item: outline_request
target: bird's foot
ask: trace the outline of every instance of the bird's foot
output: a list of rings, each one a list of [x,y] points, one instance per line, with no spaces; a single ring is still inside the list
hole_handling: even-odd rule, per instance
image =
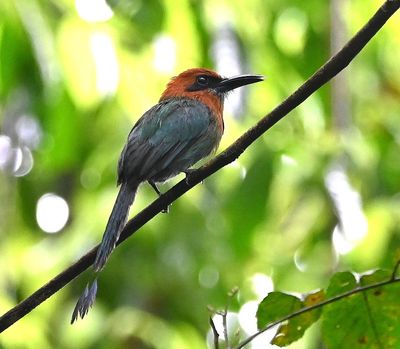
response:
[[[183,171],[185,173],[186,177],[185,176],[185,181],[187,185],[191,185],[191,178],[190,178],[192,174],[192,173],[196,171],[195,169],[185,169],[187,170]]]
[[[156,185],[154,181],[150,180],[148,180],[148,182],[160,198],[163,195]],[[164,208],[163,208],[161,212],[164,213],[169,213],[169,205],[168,205]]]
[[[154,181],[150,180],[148,180],[148,182],[157,194],[159,196],[163,195],[162,194],[161,192],[158,188]]]

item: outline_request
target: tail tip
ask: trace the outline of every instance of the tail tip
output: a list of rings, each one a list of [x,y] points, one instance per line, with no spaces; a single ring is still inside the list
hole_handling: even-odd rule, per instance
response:
[[[70,324],[71,323],[72,324],[77,321],[79,317],[82,319],[86,316],[89,311],[89,310],[93,305],[96,298],[97,290],[97,280],[96,278],[89,289],[89,287],[88,283],[86,286],[82,294],[78,300],[76,305],[73,311]]]

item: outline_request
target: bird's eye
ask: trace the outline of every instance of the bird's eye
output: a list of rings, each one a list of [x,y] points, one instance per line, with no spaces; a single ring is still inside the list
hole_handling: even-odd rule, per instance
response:
[[[197,77],[197,83],[202,86],[207,86],[208,82],[209,81],[207,76],[201,75]]]

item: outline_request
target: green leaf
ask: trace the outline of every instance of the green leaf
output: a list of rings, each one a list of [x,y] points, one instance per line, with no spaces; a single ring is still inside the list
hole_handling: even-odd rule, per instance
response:
[[[301,300],[294,296],[287,294],[279,292],[271,292],[263,300],[260,304],[257,311],[257,323],[259,330],[267,326],[267,325],[284,317],[291,313],[300,309],[302,305]]]
[[[264,328],[269,324],[281,319],[305,307],[316,304],[322,301],[324,297],[323,291],[318,291],[307,296],[304,301],[294,296],[278,292],[271,292],[260,304],[257,313],[257,321],[259,330],[260,329]],[[285,346],[301,338],[308,327],[312,325],[319,317],[321,312],[320,308],[294,317],[282,324],[280,326],[274,338],[271,343],[280,346]]]
[[[332,276],[331,280],[326,292],[327,298],[330,298],[340,294],[344,293],[353,289],[357,287],[357,283],[354,274],[350,272],[338,272]]]
[[[373,289],[355,294],[328,305],[323,310],[322,333],[324,342],[328,348],[333,349],[339,348],[343,349],[350,348],[399,348],[400,344],[400,306],[398,298],[400,291],[400,285],[396,283],[392,285]],[[390,272],[381,270],[377,270],[373,274],[361,276],[359,285],[354,275],[349,272],[335,274],[332,278],[327,291],[327,296],[330,297],[346,292],[359,286],[363,286],[390,279]]]

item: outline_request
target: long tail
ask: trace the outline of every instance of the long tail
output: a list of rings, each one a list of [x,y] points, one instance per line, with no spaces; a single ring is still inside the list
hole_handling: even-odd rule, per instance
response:
[[[129,209],[134,200],[137,190],[138,184],[133,185],[124,183],[121,187],[112,211],[107,224],[106,229],[103,235],[102,241],[97,253],[94,265],[94,269],[97,273],[103,268],[109,256],[114,248],[127,219]],[[87,285],[84,291],[78,300],[73,312],[71,320],[71,324],[77,320],[79,316],[82,318],[86,315],[93,304],[95,300],[97,291],[97,279],[95,279],[91,286]]]
[[[105,264],[109,256],[114,248],[127,219],[129,209],[133,202],[137,191],[138,184],[131,184],[123,183],[118,194],[117,198],[110,216],[99,248],[96,257],[94,264],[94,270],[97,272],[101,271]]]

